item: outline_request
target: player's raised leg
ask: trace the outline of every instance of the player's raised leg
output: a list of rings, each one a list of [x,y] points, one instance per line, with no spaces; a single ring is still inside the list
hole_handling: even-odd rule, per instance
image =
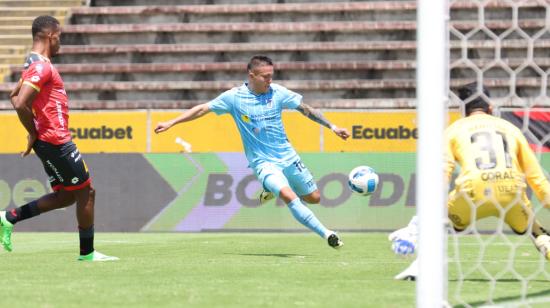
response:
[[[295,192],[300,198],[302,204],[309,210],[305,205],[306,203],[311,204],[319,204],[320,202],[321,196],[316,184],[310,171],[299,158],[287,167],[283,169],[283,173],[289,184],[293,192]],[[337,233],[331,230],[326,230],[323,237],[327,240],[329,246],[335,248],[341,248],[344,244]]]
[[[343,242],[339,238],[336,233],[328,229],[323,225],[309,208],[303,204],[301,200],[291,188],[287,185],[279,189],[279,181],[275,175],[267,177],[265,182],[267,187],[271,190],[275,191],[278,196],[287,204],[288,208],[296,220],[320,236],[328,241],[329,246],[336,248],[343,246]]]
[[[319,193],[314,193],[317,189],[311,175],[303,165],[297,160],[298,164],[292,164],[283,170],[272,164],[267,164],[256,166],[254,170],[258,179],[263,185],[264,189],[272,192],[287,204],[288,208],[296,220],[323,238],[328,241],[329,246],[336,248],[340,248],[343,244],[336,233],[326,228],[308,207],[304,205],[299,195],[318,203]],[[317,200],[313,199],[317,195]],[[300,167],[298,170],[296,166]]]
[[[2,244],[2,245],[6,251],[12,251],[11,236],[13,228],[13,224],[9,222],[6,218],[6,211],[1,211],[0,214],[0,240]]]
[[[335,248],[339,248],[343,246],[344,244],[340,237],[336,232],[329,230],[328,231],[328,235],[326,238],[329,246]],[[301,195],[301,200],[306,202],[309,204],[318,204],[320,201],[320,193],[318,189],[316,189],[316,190],[306,195]]]
[[[15,224],[19,222],[39,215],[52,210],[62,208],[69,206],[75,202],[75,199],[72,193],[62,190],[45,195],[38,200],[34,200],[20,207],[7,211],[0,211],[0,224],[1,240],[5,250],[12,251],[11,234]]]
[[[326,239],[330,247],[339,248],[343,246],[344,244],[339,237],[336,232],[328,229],[323,225],[309,208],[303,204],[300,198],[293,192],[291,188],[287,186],[282,189],[279,194],[281,198],[287,205],[295,219],[308,228],[323,238]]]

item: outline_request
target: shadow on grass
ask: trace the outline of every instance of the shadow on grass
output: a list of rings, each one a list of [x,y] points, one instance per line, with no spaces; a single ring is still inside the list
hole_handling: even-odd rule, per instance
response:
[[[492,281],[489,279],[476,278],[472,278],[470,279],[464,279],[461,281],[468,282],[484,282],[488,283]],[[515,283],[517,282],[521,282],[521,280],[517,279],[497,279],[496,282],[511,282]],[[550,281],[546,279],[545,279],[531,279],[530,282],[543,282],[545,283]],[[457,279],[449,279],[450,282],[459,282],[459,280]]]
[[[522,296],[518,295],[513,296],[509,296],[497,297],[493,298],[493,303],[489,303],[486,301],[478,301],[470,302],[465,305],[461,304],[452,306],[459,308],[472,307],[476,307],[484,305],[493,304],[505,304],[508,302],[518,301],[522,299]],[[550,295],[550,289],[546,289],[548,290],[543,290],[526,294],[526,298],[530,301],[536,301],[536,297],[544,297]],[[463,281],[476,282],[488,282],[491,280],[485,279],[466,279]],[[521,280],[515,279],[500,279],[496,282],[518,282]],[[529,280],[532,282],[548,282],[548,280]],[[550,296],[548,299],[548,303],[550,303]],[[517,305],[522,304],[520,303],[516,303]]]
[[[261,253],[251,254],[253,253],[249,254],[246,253],[242,254],[227,253],[225,254],[235,255],[248,256],[267,257],[279,257],[284,258],[303,257],[307,257],[307,255],[299,254],[286,254],[276,253],[270,254],[266,253],[262,254]]]

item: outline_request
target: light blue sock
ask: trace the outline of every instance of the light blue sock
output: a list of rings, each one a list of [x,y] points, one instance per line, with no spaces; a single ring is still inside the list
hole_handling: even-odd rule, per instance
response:
[[[299,198],[296,198],[289,203],[288,207],[295,219],[308,228],[316,233],[320,236],[324,238],[327,233],[328,229],[324,227],[324,225],[319,221],[311,210],[303,204]]]

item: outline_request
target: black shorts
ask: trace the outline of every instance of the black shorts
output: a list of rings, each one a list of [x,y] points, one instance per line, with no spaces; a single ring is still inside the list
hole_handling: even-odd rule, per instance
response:
[[[33,146],[33,149],[42,162],[46,172],[49,177],[49,181],[52,188],[55,191],[62,189],[70,191],[80,189],[90,184],[91,180],[88,169],[82,157],[75,144],[71,141],[64,144],[56,145],[46,142],[37,139]]]

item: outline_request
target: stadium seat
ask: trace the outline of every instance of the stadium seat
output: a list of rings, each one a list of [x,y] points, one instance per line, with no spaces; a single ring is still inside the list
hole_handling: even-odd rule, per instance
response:
[[[6,76],[10,76],[9,69],[12,66],[20,66],[24,59],[26,53],[32,44],[31,31],[30,27],[34,18],[40,15],[51,15],[56,17],[63,24],[69,8],[82,5],[87,2],[83,0],[0,0],[0,83],[4,82]]]
[[[64,27],[61,54],[55,61],[67,85],[73,108],[119,108],[135,106],[151,108],[179,108],[211,99],[222,91],[242,83],[245,63],[253,54],[265,54],[275,59],[277,68],[275,80],[301,92],[314,103],[327,108],[350,108],[354,106],[370,108],[407,107],[413,106],[416,89],[415,79],[416,43],[416,1],[336,1],[313,3],[309,1],[295,0],[285,3],[249,0],[199,0],[182,2],[171,0],[158,0],[153,5],[143,0],[94,0],[91,5],[73,8],[68,15],[69,24]],[[465,46],[461,41],[460,35],[477,31],[479,25],[477,5],[468,1],[454,1],[451,10],[453,30],[451,34],[451,85],[456,86],[474,76],[474,68],[486,71],[487,85],[497,99],[509,92],[510,75],[507,71],[520,69],[516,91],[520,97],[536,96],[542,85],[538,72],[547,70],[550,64],[546,58],[550,40],[542,39],[535,41],[532,48],[537,67],[526,66],[524,62],[528,44],[523,36],[506,33],[498,43],[502,45],[501,61],[494,62],[496,41],[487,40],[483,33],[474,33]],[[512,27],[510,4],[502,1],[490,1],[485,4],[485,25],[497,36]],[[545,15],[537,1],[527,1],[520,4],[522,17],[517,27],[526,33],[535,33],[545,28]],[[19,28],[13,28],[10,37],[1,38],[15,44],[21,41]],[[9,81],[16,82],[22,68],[13,65]],[[0,86],[0,99],[5,99],[9,86]],[[16,48],[11,50],[6,59],[17,58]],[[464,53],[468,54],[468,61],[461,61]],[[510,100],[504,104],[514,104],[518,100]]]

